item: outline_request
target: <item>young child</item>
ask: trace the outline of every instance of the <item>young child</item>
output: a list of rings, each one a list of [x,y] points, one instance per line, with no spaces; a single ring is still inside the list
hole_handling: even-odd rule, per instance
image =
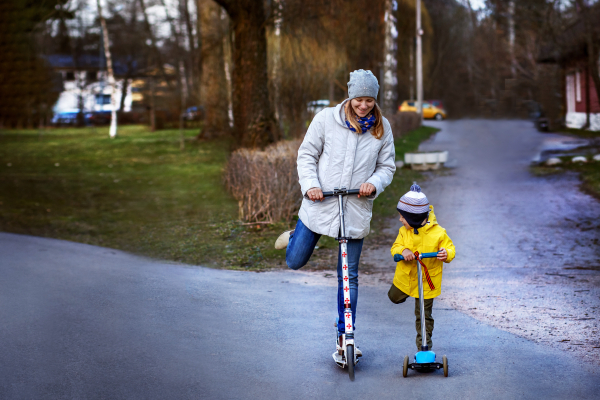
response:
[[[403,303],[409,296],[415,298],[415,310],[417,335],[416,344],[419,352],[422,345],[418,282],[418,269],[423,267],[415,259],[414,252],[425,253],[438,252],[437,258],[425,258],[421,260],[427,266],[427,274],[423,268],[423,284],[427,342],[430,351],[432,347],[431,337],[434,326],[432,314],[433,299],[441,293],[443,262],[451,262],[455,256],[455,247],[444,229],[437,223],[433,208],[419,186],[415,182],[411,187],[409,192],[402,196],[397,206],[403,226],[399,230],[398,236],[391,249],[392,255],[401,254],[405,260],[400,262],[399,257],[395,257],[397,264],[392,286],[387,295],[394,304]]]

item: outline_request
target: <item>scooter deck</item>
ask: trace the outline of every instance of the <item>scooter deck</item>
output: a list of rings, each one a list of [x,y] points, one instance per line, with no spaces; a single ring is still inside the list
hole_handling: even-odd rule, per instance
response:
[[[428,372],[444,368],[442,363],[433,362],[435,363],[412,363],[408,365],[409,368],[420,372]]]

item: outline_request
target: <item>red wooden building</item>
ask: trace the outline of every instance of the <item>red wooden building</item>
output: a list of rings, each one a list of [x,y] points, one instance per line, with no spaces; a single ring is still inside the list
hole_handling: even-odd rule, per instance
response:
[[[566,127],[579,129],[585,127],[589,112],[589,130],[600,131],[600,103],[592,75],[589,67],[587,45],[583,21],[579,20],[569,26],[558,39],[558,43],[550,48],[544,49],[538,60],[539,62],[560,64],[564,73],[564,91],[563,95],[565,112],[564,118]],[[600,16],[600,3],[590,10],[595,15]],[[598,25],[593,28],[599,30]],[[596,64],[600,65],[600,58]],[[600,37],[597,31],[596,38]]]

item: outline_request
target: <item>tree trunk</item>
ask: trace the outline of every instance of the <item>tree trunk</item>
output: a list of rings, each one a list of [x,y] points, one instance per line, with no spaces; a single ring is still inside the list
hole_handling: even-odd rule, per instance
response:
[[[124,110],[125,99],[127,94],[129,80],[129,76],[127,75],[123,80],[120,102],[119,109],[119,113],[123,112]],[[130,70],[128,65],[128,71]]]
[[[398,80],[397,77],[397,40],[398,42],[397,20],[395,14],[397,7],[396,0],[386,0],[385,19],[385,35],[384,62],[383,66],[384,72],[384,77],[382,83],[383,95],[379,98],[383,100],[384,112],[390,116],[395,114],[397,105]]]
[[[150,39],[153,50],[158,67],[170,91],[174,90],[173,89],[172,84],[169,78],[166,73],[162,59],[162,56],[158,48],[155,37],[148,19],[146,8],[144,0],[139,0],[140,7],[144,18],[144,24],[148,35]]]
[[[223,41],[223,65],[226,82],[227,102],[227,113],[229,126],[230,130],[234,128],[233,105],[233,100],[232,95],[233,91],[232,87],[231,66],[232,66],[231,35],[229,19],[225,11],[223,9],[221,18],[224,22],[223,26],[224,30]]]
[[[153,76],[151,77],[150,78],[150,93],[151,91],[150,98],[150,122],[151,130],[153,133],[156,129],[156,122],[155,101],[155,77]]]
[[[233,99],[234,133],[240,147],[263,147],[278,140],[280,135],[269,98],[267,59],[267,47],[264,6],[262,1],[246,0],[216,0],[228,13],[232,21],[234,37],[232,54],[234,66],[233,75]]]
[[[224,39],[228,37],[228,17],[221,7],[213,2],[206,2],[200,7],[198,16],[201,26],[201,37],[202,47],[198,52],[203,54],[202,62],[203,67],[201,92],[205,100],[202,104],[204,117],[202,128],[198,136],[199,139],[212,139],[230,131],[228,124],[228,87],[227,78],[225,74]]]
[[[111,120],[109,134],[111,138],[117,138],[117,116],[116,112],[117,108],[116,101],[116,88],[111,55],[109,41],[109,36],[105,19],[102,13],[102,8],[99,0],[97,0],[97,6],[103,34],[104,50],[106,59],[109,84],[111,87]]]
[[[590,68],[585,68],[584,77],[585,81],[586,111],[586,119],[585,126],[581,129],[589,129],[591,123],[590,118],[591,114],[590,95],[589,73]],[[579,78],[581,79],[581,75]],[[581,83],[578,84],[581,85]]]
[[[189,60],[186,65],[189,65],[189,79],[187,85],[187,90],[195,105],[199,105],[201,96],[200,87],[202,62],[200,48],[201,50],[201,36],[199,31],[196,32],[196,36],[194,36],[193,27],[189,10],[188,0],[183,0],[183,11],[188,38],[189,56]],[[197,8],[197,28],[200,28],[199,20],[200,16],[199,8]]]
[[[583,20],[585,29],[587,49],[588,59],[588,70],[592,77],[597,95],[597,98],[600,99],[600,74],[598,49],[594,35],[594,27],[590,20],[590,7],[585,4],[583,0],[576,0],[580,10],[580,16]],[[586,81],[586,86],[589,85],[589,81]]]

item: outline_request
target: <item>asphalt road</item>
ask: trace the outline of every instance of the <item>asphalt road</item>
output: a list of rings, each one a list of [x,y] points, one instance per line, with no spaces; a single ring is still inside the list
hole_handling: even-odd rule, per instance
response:
[[[568,298],[554,299],[562,276],[546,275],[543,285],[534,279],[542,271],[561,271],[567,258],[543,260],[544,254],[559,247],[577,250],[594,230],[584,230],[574,237],[570,221],[597,216],[598,206],[576,190],[576,178],[536,179],[527,172],[529,160],[544,138],[523,121],[459,121],[441,123],[444,128],[429,145],[446,147],[458,161],[456,169],[423,183],[442,225],[448,229],[457,245],[458,257],[444,273],[444,293],[434,305],[435,326],[433,351],[449,358],[450,376],[445,379],[441,371],[424,375],[410,371],[408,379],[402,377],[402,357],[415,352],[413,304],[394,305],[387,300],[387,285],[360,286],[356,339],[364,354],[353,381],[333,362],[336,292],[331,279],[316,279],[316,273],[285,271],[262,273],[224,271],[160,262],[109,249],[56,240],[0,233],[0,399],[260,399],[337,398],[490,399],[600,399],[600,374],[580,356],[523,338],[530,333],[508,332],[515,326],[498,324],[501,305],[511,313],[532,290],[545,290],[546,302],[563,303]],[[569,280],[569,285],[591,284],[594,271],[576,270],[589,275]],[[575,252],[572,262],[585,263],[595,256],[589,251]],[[543,325],[536,312],[522,314],[529,325]],[[382,250],[382,265],[389,269],[389,252]],[[531,295],[524,304],[531,308],[539,298]],[[580,301],[569,294],[572,307]],[[477,311],[470,310],[472,302],[477,302]]]
[[[574,142],[574,138],[537,132],[530,121],[457,120],[434,123],[442,129],[432,140],[421,145],[422,150],[441,149],[450,151],[450,159],[456,160],[455,168],[431,176],[423,185],[423,189],[434,206],[439,223],[447,229],[457,248],[457,258],[445,267],[441,299],[449,305],[484,322],[535,341],[573,353],[576,357],[600,369],[600,202],[579,190],[580,179],[573,173],[536,177],[530,170],[531,160],[538,157],[540,149],[563,146]]]
[[[361,287],[356,339],[365,356],[357,366],[356,382],[350,382],[346,372],[333,364],[335,290],[329,286],[306,284],[302,274],[287,272],[258,273],[225,271],[163,263],[104,248],[56,240],[0,233],[0,399],[278,399],[323,398],[508,399],[522,398],[569,399],[599,398],[600,376],[589,372],[572,356],[503,332],[447,307],[435,306],[436,327],[433,346],[438,355],[448,354],[451,375],[446,379],[441,372],[429,374],[409,373],[409,378],[402,378],[401,363],[403,355],[414,352],[413,305],[395,306],[388,301],[383,287]]]

